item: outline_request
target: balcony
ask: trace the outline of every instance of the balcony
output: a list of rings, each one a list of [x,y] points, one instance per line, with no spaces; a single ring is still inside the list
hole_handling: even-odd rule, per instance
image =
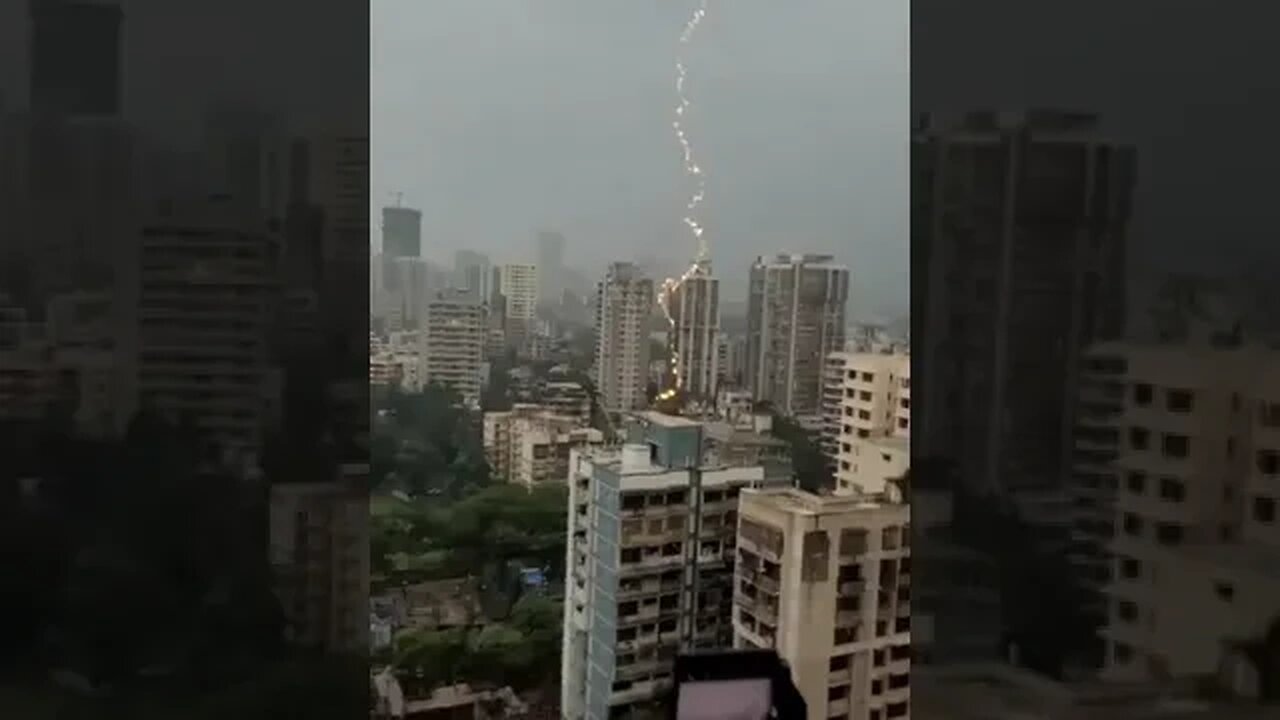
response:
[[[835,622],[836,626],[844,628],[851,627],[856,627],[862,623],[862,613],[858,610],[844,610],[836,612]]]
[[[838,586],[838,595],[842,597],[860,597],[865,593],[866,587],[866,581],[860,579],[856,580],[849,580],[841,581]]]

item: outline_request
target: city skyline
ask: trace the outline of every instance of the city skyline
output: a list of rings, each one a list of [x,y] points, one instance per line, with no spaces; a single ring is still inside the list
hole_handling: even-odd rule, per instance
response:
[[[536,10],[489,2],[410,4],[395,0],[373,3],[373,214],[402,192],[405,204],[424,211],[424,256],[441,263],[462,247],[483,251],[497,262],[533,259],[536,232],[549,229],[565,235],[567,263],[595,278],[613,260],[635,260],[641,249],[682,268],[697,252],[682,221],[690,188],[671,129],[677,42],[695,2],[659,7],[612,4],[597,9],[564,2],[540,3]],[[907,232],[906,181],[906,62],[906,9],[881,1],[850,6],[824,1],[796,8],[781,20],[790,32],[779,33],[777,12],[759,1],[712,7],[687,53],[688,130],[707,173],[707,195],[701,214],[728,302],[746,299],[745,279],[753,257],[780,252],[833,253],[852,270],[851,306],[856,313],[895,317],[907,314]],[[522,108],[518,125],[501,109],[512,104]],[[418,101],[424,86],[433,88],[429,107]],[[610,62],[586,61],[606,51]],[[474,38],[484,34],[483,53]],[[499,203],[503,213],[485,212]],[[846,42],[849,29],[859,42]]]

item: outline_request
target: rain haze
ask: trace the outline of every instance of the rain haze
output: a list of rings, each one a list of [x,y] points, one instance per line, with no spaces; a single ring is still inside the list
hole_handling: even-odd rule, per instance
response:
[[[568,264],[594,278],[610,260],[653,258],[664,268],[679,268],[695,255],[696,241],[681,220],[694,183],[684,172],[681,150],[674,133],[676,62],[681,31],[697,6],[697,0],[431,0],[372,0],[372,217],[402,192],[404,204],[423,210],[423,254],[445,264],[458,248],[478,249],[498,262],[531,260],[537,230],[562,231]],[[747,270],[753,256],[783,251],[832,253],[852,270],[851,317],[900,316],[908,310],[909,7],[894,0],[807,0],[790,4],[768,0],[713,1],[685,53],[689,106],[684,125],[698,162],[706,174],[706,199],[699,211],[726,300],[744,299]]]

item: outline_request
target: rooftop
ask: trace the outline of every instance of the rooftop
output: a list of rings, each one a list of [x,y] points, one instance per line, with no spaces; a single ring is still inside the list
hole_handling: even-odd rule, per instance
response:
[[[670,415],[656,411],[650,410],[645,410],[633,414],[638,418],[655,425],[666,427],[694,427],[701,426],[703,423],[683,417]]]
[[[820,495],[792,487],[772,487],[743,491],[743,502],[754,502],[771,505],[785,512],[812,516],[841,513],[857,510],[871,510],[896,505],[878,497],[843,495]]]

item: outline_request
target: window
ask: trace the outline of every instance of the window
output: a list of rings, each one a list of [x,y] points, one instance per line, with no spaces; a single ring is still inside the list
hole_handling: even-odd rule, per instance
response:
[[[1174,458],[1186,458],[1189,453],[1189,446],[1190,440],[1188,436],[1177,434],[1164,434],[1163,439],[1162,448],[1164,456]]]
[[[1121,576],[1126,579],[1136,579],[1140,577],[1141,573],[1141,563],[1137,559],[1131,558],[1121,558],[1120,567]]]
[[[840,655],[830,659],[829,664],[829,670],[833,672],[847,670],[851,664],[851,655]]]
[[[1234,596],[1234,588],[1230,583],[1222,582],[1217,582],[1214,586],[1215,593],[1223,602],[1230,602]]]
[[[1260,523],[1265,523],[1269,524],[1275,522],[1276,512],[1276,503],[1274,499],[1269,497],[1255,497],[1253,505],[1253,515],[1255,520]]]
[[[859,400],[864,401],[872,401],[872,392],[863,390],[865,391],[859,391]]]
[[[874,380],[874,373],[868,372],[861,372],[861,380],[865,382],[870,382]]]
[[[1135,427],[1129,429],[1129,443],[1132,449],[1137,450],[1146,450],[1149,445],[1149,431],[1144,428]]]
[[[872,654],[872,663],[874,667],[882,667],[885,663],[885,649],[875,649]]]
[[[1185,484],[1175,478],[1169,477],[1163,477],[1160,481],[1160,496],[1163,500],[1179,503],[1185,501],[1186,489]]]
[[[1127,623],[1131,623],[1136,622],[1138,615],[1138,607],[1134,602],[1127,600],[1119,600],[1117,604],[1117,617],[1121,620]]]
[[[1257,452],[1257,465],[1259,472],[1265,475],[1272,476],[1280,475],[1280,455],[1277,451],[1264,449]]]
[[[1165,522],[1159,522],[1156,527],[1156,537],[1158,542],[1163,545],[1171,546],[1181,544],[1184,534],[1184,528],[1180,524]]]
[[[882,681],[879,679],[873,679],[870,686],[870,694],[873,696],[879,696],[882,692]]]
[[[1143,529],[1143,523],[1140,517],[1132,513],[1125,513],[1123,519],[1123,527],[1125,534],[1132,536],[1136,536],[1141,534]]]
[[[828,690],[828,701],[834,701],[848,698],[850,689],[848,685],[839,685],[841,686],[830,687]]]
[[[1153,396],[1153,388],[1150,384],[1142,383],[1134,385],[1133,392],[1133,400],[1136,405],[1141,406],[1147,406],[1151,404]]]
[[[1166,407],[1170,412],[1181,413],[1191,412],[1193,405],[1193,394],[1190,390],[1171,389],[1166,392]]]
[[[1138,471],[1130,471],[1127,477],[1127,486],[1130,492],[1137,494],[1141,494],[1145,492],[1145,484],[1146,478],[1145,473]]]
[[[1123,643],[1115,642],[1112,649],[1112,656],[1117,664],[1127,664],[1132,660],[1133,652],[1131,647]]]
[[[886,718],[896,718],[905,717],[908,713],[908,702],[898,702],[896,703],[892,703],[886,706]]]

